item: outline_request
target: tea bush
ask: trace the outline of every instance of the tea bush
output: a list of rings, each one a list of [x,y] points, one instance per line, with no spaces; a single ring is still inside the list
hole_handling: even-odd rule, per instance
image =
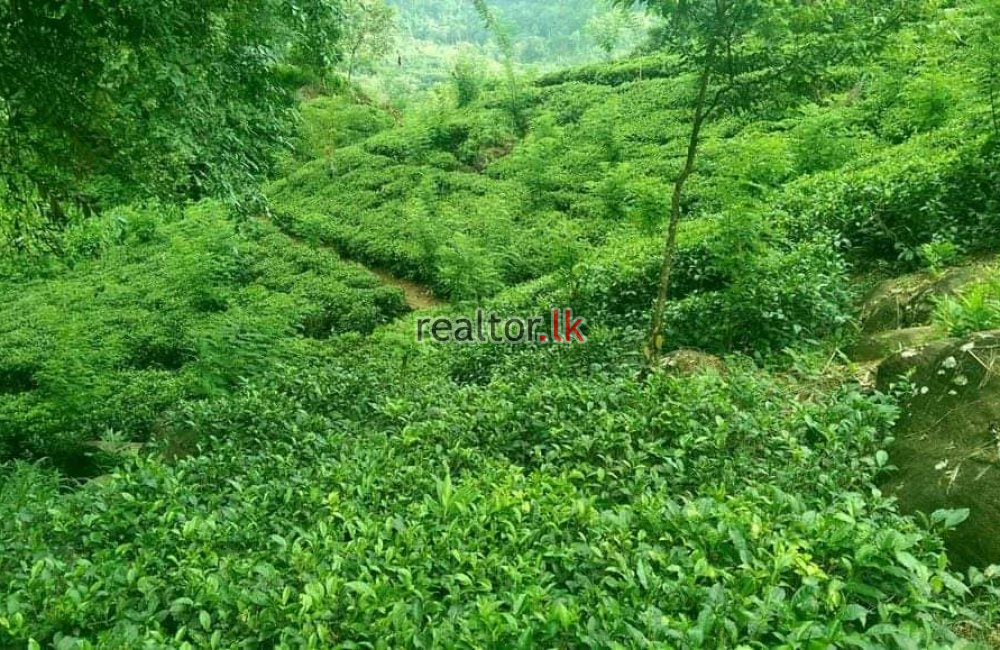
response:
[[[971,251],[988,249],[996,245],[996,196],[992,189],[998,174],[994,159],[983,156],[982,141],[962,142],[965,136],[955,133],[949,136],[919,137],[877,155],[873,161],[850,169],[818,174],[794,183],[781,200],[783,207],[797,216],[796,227],[800,228],[807,223],[824,225],[841,234],[852,260],[865,265],[880,260],[912,267],[919,261],[919,248],[940,238],[954,241]]]
[[[668,54],[658,54],[632,58],[610,64],[594,64],[587,66],[579,66],[549,73],[539,78],[536,83],[541,87],[554,86],[576,82],[607,86],[617,86],[624,83],[661,78],[671,78],[677,75],[677,62],[675,56]]]
[[[850,320],[852,312],[852,294],[847,281],[845,264],[828,242],[810,242],[787,251],[774,250],[757,252],[740,270],[730,285],[720,291],[695,293],[671,306],[668,331],[673,344],[722,353],[733,350],[759,354],[781,350],[791,345],[821,338],[838,330]]]
[[[78,648],[155,644],[203,646],[474,645],[684,646],[752,644],[793,647],[804,643],[943,646],[956,642],[948,621],[963,615],[970,590],[948,571],[939,540],[900,516],[869,484],[880,468],[881,433],[894,416],[891,407],[848,390],[811,403],[788,400],[785,388],[735,363],[726,379],[714,373],[686,379],[658,376],[646,384],[605,364],[620,353],[613,336],[582,360],[573,349],[539,349],[498,370],[486,386],[429,383],[449,362],[384,335],[366,346],[347,340],[321,362],[289,367],[236,396],[190,406],[185,425],[206,434],[200,455],[169,464],[138,458],[105,481],[65,494],[49,471],[24,465],[7,466],[0,496],[0,567],[7,593],[0,629],[4,642],[58,643]],[[387,372],[401,362],[417,375]],[[561,378],[575,369],[575,383]]]
[[[797,170],[801,174],[813,174],[842,168],[846,164],[865,153],[865,149],[874,147],[872,134],[866,133],[857,116],[847,109],[833,109],[811,105],[803,108],[802,115],[791,131],[793,154]]]
[[[295,149],[296,157],[304,162],[328,156],[338,149],[364,140],[393,126],[394,122],[391,115],[368,104],[360,103],[342,95],[335,96],[322,96],[305,103],[302,108],[301,125]]]
[[[112,432],[135,441],[149,440],[161,416],[180,401],[227,389],[282,358],[285,342],[299,335],[324,338],[335,332],[369,331],[406,311],[400,291],[383,288],[375,277],[327,252],[295,243],[264,222],[237,228],[219,207],[208,203],[161,219],[153,209],[116,210],[105,220],[68,231],[66,239],[72,265],[55,278],[0,282],[0,458],[51,456],[64,463],[78,454],[81,444]]]
[[[519,139],[502,115],[503,90],[485,92],[478,101],[458,110],[438,99],[407,116],[401,124],[310,163],[270,186],[267,193],[281,228],[312,241],[328,244],[347,257],[426,284],[447,298],[457,283],[444,280],[439,271],[457,233],[474,249],[489,251],[476,264],[501,284],[487,283],[479,292],[490,296],[500,287],[538,278],[583,259],[589,249],[625,221],[640,221],[653,231],[662,219],[664,185],[660,179],[674,170],[676,156],[671,138],[680,133],[686,90],[678,80],[657,79],[610,90],[576,82],[537,88],[524,94],[530,129]],[[710,129],[710,138],[727,136]],[[564,251],[553,260],[550,250]],[[708,177],[701,186],[714,187]]]

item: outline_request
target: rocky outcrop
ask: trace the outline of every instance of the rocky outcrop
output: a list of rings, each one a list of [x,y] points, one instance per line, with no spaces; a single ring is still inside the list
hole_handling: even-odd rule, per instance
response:
[[[974,565],[983,566],[1000,563],[1000,331],[980,333],[964,340],[948,339],[905,350],[887,359],[878,370],[878,386],[885,390],[907,373],[912,395],[903,404],[903,414],[896,430],[896,440],[890,451],[891,462],[899,468],[883,486],[897,496],[904,511],[930,514],[940,509],[968,509],[971,515],[948,539],[951,556],[958,566]]]
[[[930,326],[893,330],[876,334],[866,337],[847,350],[848,357],[855,362],[864,363],[884,359],[902,351],[921,347],[941,337],[941,333],[937,328]]]
[[[861,335],[857,343],[846,350],[847,355],[853,362],[866,363],[878,361],[908,350],[916,350],[946,335],[930,325],[937,302],[942,298],[959,294],[966,287],[980,278],[983,270],[982,265],[971,265],[950,270],[942,274],[919,273],[886,281],[877,286],[864,300],[861,312]]]
[[[876,379],[876,387],[879,391],[886,392],[893,390],[895,386],[904,381],[910,381],[909,374],[932,364],[942,353],[954,347],[961,340],[952,338],[945,338],[900,350],[885,359],[878,365]]]
[[[911,275],[886,281],[878,285],[865,299],[862,307],[861,322],[862,333],[868,335],[898,329],[904,329],[928,324],[932,317],[936,301],[941,297],[954,295],[981,276],[981,269],[978,265],[952,269],[940,275],[925,273]]]

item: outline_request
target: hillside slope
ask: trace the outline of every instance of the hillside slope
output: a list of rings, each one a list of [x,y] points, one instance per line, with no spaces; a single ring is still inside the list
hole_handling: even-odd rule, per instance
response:
[[[1000,227],[998,141],[988,99],[961,37],[978,25],[975,4],[962,4],[904,32],[884,54],[861,69],[845,69],[838,87],[778,109],[722,119],[707,126],[703,155],[687,195],[668,341],[703,353],[650,373],[639,353],[656,287],[668,182],[680,168],[690,111],[691,79],[671,74],[669,58],[655,57],[570,70],[517,89],[486,83],[472,102],[443,93],[397,119],[368,102],[325,96],[304,107],[305,125],[283,176],[265,187],[269,208],[251,219],[233,218],[214,203],[178,211],[136,206],[66,233],[69,258],[0,282],[0,455],[0,549],[0,645],[73,648],[720,647],[989,647],[1000,619],[1000,571],[983,568],[955,572],[942,539],[964,513],[910,517],[876,487],[891,471],[888,451],[899,408],[893,396],[871,391],[838,351],[856,338],[857,298],[872,281],[925,266],[935,273],[966,256],[997,252]],[[523,317],[566,306],[587,319],[585,345],[419,345],[401,290],[379,284],[376,269],[428,287],[447,302],[429,313],[468,316],[477,307]],[[147,444],[133,457],[97,458],[73,481],[43,458],[70,459],[100,437]]]

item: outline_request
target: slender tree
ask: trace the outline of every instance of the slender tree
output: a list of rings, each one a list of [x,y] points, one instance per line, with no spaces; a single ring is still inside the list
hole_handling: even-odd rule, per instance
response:
[[[363,59],[378,59],[385,56],[392,50],[394,42],[395,11],[382,0],[348,0],[345,13],[344,30],[344,54],[348,81],[352,80],[356,68]]]
[[[983,80],[990,107],[990,114],[994,137],[1000,142],[1000,0],[983,0],[983,16],[978,41],[979,57],[983,71]]]
[[[660,357],[665,344],[663,329],[677,247],[677,234],[683,215],[683,197],[686,184],[695,170],[704,124],[724,111],[747,109],[764,102],[778,102],[799,96],[822,79],[833,65],[869,54],[906,16],[907,0],[651,0],[644,4],[663,18],[663,45],[680,56],[681,68],[696,81],[691,124],[681,169],[674,179],[669,218],[663,246],[658,288],[643,355],[652,366]],[[636,0],[613,0],[619,6],[633,6]]]
[[[514,50],[513,41],[507,27],[500,22],[485,0],[472,0],[474,7],[479,14],[488,32],[492,35],[501,51],[504,69],[509,91],[509,111],[514,129],[518,131],[523,131],[525,127],[521,113],[517,80],[514,65]]]

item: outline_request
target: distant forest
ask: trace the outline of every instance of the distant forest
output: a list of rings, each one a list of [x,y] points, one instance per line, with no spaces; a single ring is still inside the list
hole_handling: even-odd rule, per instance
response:
[[[515,55],[518,62],[556,64],[591,61],[624,45],[634,44],[642,26],[648,25],[648,19],[641,14],[625,11],[600,0],[560,0],[542,3],[529,0],[500,0],[489,4],[499,20],[510,31],[515,43]],[[409,38],[445,45],[473,44],[486,46],[491,36],[477,18],[473,3],[466,0],[390,0],[390,4],[398,9],[400,29]]]
[[[657,18],[650,14],[614,6],[603,0],[560,0],[542,3],[525,0],[502,0],[487,3],[503,35],[510,40],[512,61],[520,69],[547,71],[567,66],[603,61],[627,55],[645,43],[652,27],[657,24]],[[397,30],[395,53],[368,67],[384,95],[398,99],[407,93],[448,80],[456,65],[465,64],[498,73],[503,55],[496,39],[481,19],[473,2],[466,0],[388,0],[388,4],[395,9]]]

